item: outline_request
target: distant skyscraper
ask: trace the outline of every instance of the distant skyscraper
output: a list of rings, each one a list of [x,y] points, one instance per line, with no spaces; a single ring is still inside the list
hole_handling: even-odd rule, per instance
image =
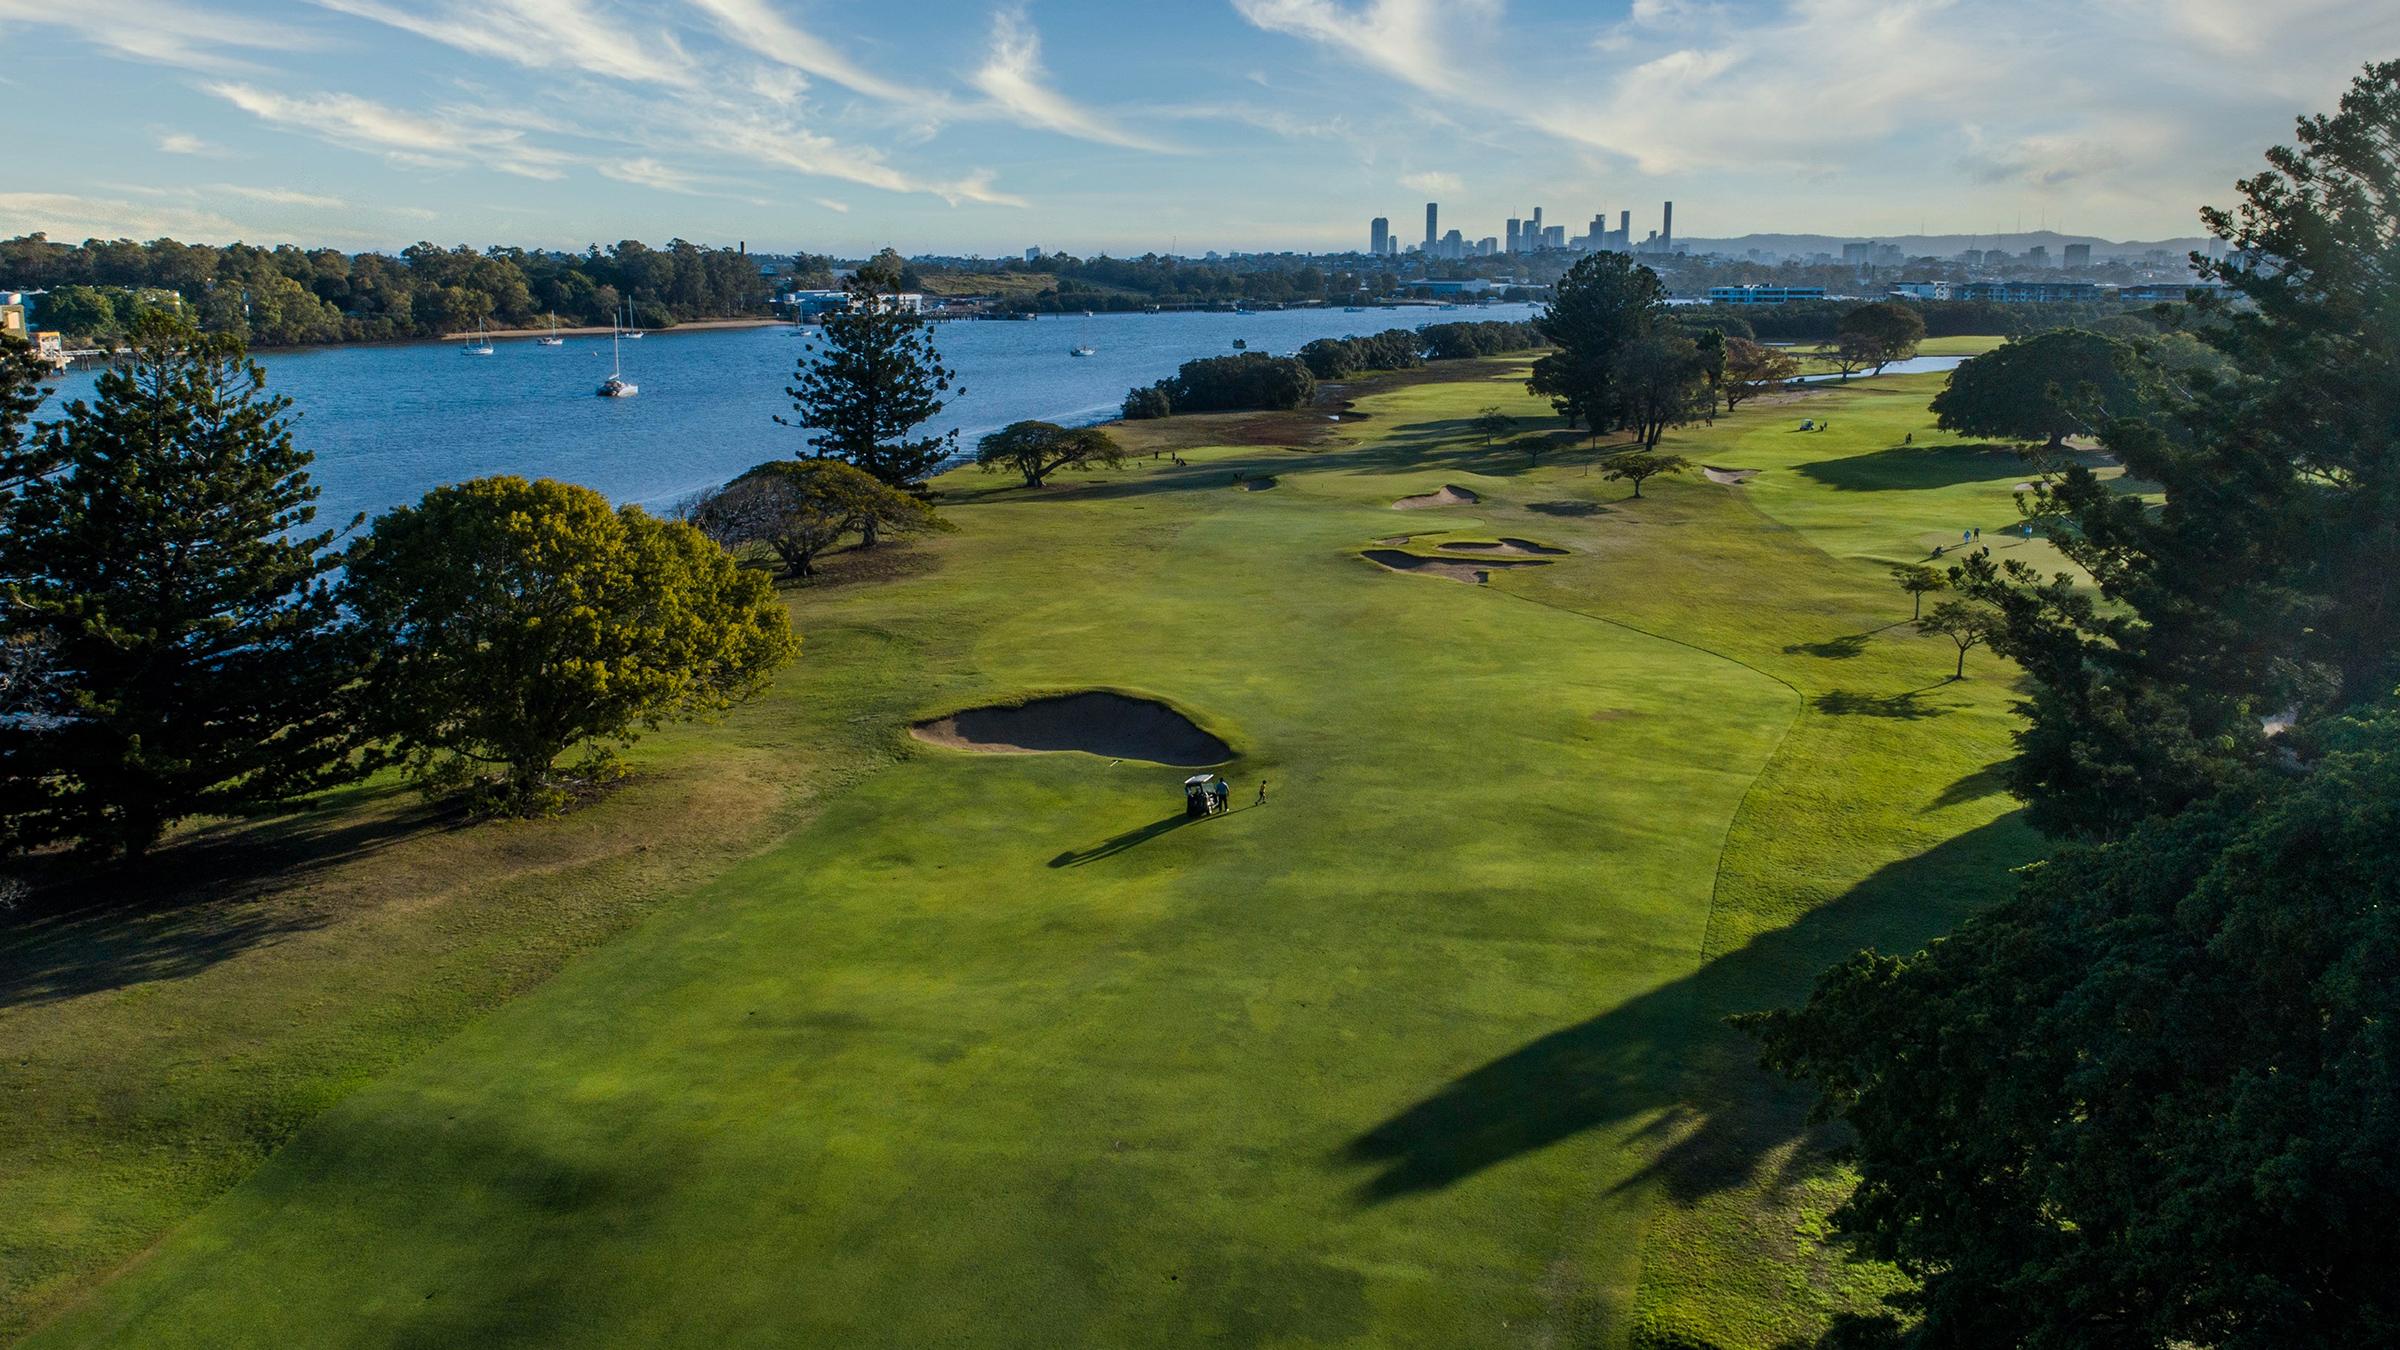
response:
[[[1547,226],[1540,233],[1542,248],[1563,250],[1566,245],[1564,226]]]
[[[1425,206],[1425,247],[1427,252],[1433,252],[1439,242],[1438,225],[1438,204],[1430,202]]]
[[[1513,254],[1521,251],[1522,220],[1518,218],[1509,218],[1506,222],[1506,252]]]
[[[1497,237],[1487,236],[1479,240],[1476,245],[1475,252],[1480,256],[1491,256],[1499,253],[1499,241]]]
[[[1443,236],[1440,243],[1439,256],[1446,258],[1459,258],[1465,256],[1465,246],[1462,234],[1458,229],[1452,229]]]
[[[1038,246],[1027,248],[1024,252],[1025,262],[1034,263],[1040,261],[1043,255],[1043,250]]]
[[[1673,203],[1671,200],[1664,203],[1659,241],[1659,251],[1663,253],[1672,251],[1673,234],[1672,229]]]
[[[1621,249],[1629,252],[1631,247],[1630,222],[1630,210],[1620,210],[1617,234],[1617,245]]]
[[[2082,269],[2089,268],[2091,264],[2091,245],[2087,243],[2066,244],[2063,249],[2063,265],[2070,269]]]
[[[1605,248],[1607,244],[1607,233],[1605,211],[1595,214],[1590,223],[1587,246],[1591,249],[1597,251]]]
[[[1389,220],[1384,217],[1377,217],[1372,219],[1370,227],[1370,253],[1374,256],[1383,256],[1389,251],[1390,241]]]
[[[1537,242],[1536,247],[1543,236],[1543,208],[1537,206],[1533,211],[1527,226]]]

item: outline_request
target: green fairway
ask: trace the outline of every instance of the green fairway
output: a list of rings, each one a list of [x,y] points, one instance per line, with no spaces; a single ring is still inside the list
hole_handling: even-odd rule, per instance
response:
[[[584,953],[523,997],[466,999],[435,1036],[378,1035],[372,1065],[314,1093],[323,1114],[204,1160],[213,1183],[152,1188],[63,1271],[37,1345],[1616,1345],[1638,1326],[1764,1350],[1872,1292],[1880,1271],[1829,1267],[1804,1240],[1839,1193],[1791,1093],[1759,1076],[1724,1015],[1794,999],[1819,968],[1859,945],[1919,943],[2001,892],[2033,847],[1991,771],[2009,748],[2012,671],[1983,651],[1954,684],[1948,643],[1916,636],[1885,570],[1972,530],[2049,568],[2049,547],[2007,541],[2022,461],[1932,431],[1933,377],[1887,377],[1749,406],[1661,446],[1748,479],[1609,483],[1568,438],[1508,360],[1461,364],[1368,390],[1338,428],[1301,415],[1181,419],[1127,428],[1132,465],[1029,493],[969,472],[944,480],[959,530],[882,578],[789,593],[807,651],[765,703],[651,746],[643,785],[568,822],[523,828],[525,849],[647,803],[644,829],[717,841],[569,946]],[[1233,746],[1231,813],[1187,821],[1176,768],[1079,754],[982,755],[911,740],[911,721],[979,704],[1098,687],[1167,700]],[[0,1173],[40,1152],[42,1220],[0,1216],[0,1251],[75,1216],[78,1147],[135,1170],[140,1150],[62,1106],[39,1143],[0,1134]],[[188,1043],[120,1068],[126,1094],[224,1093]],[[118,989],[61,994],[0,1012],[0,1050],[52,1036]],[[660,795],[722,766],[756,778],[789,772],[784,795]],[[1487,586],[1376,565],[1374,548],[1489,568]],[[1524,429],[1488,447],[1468,423],[1496,402]],[[290,1016],[344,1005],[324,962]],[[1392,509],[1450,484],[1476,504]],[[90,1267],[159,1242],[104,1282]]]

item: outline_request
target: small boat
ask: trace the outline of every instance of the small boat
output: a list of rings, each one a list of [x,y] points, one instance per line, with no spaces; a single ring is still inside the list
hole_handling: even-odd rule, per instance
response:
[[[1070,355],[1079,358],[1087,358],[1096,356],[1098,351],[1087,344],[1080,344],[1070,349]]]
[[[556,334],[556,318],[553,313],[550,320],[550,332],[546,335],[537,338],[538,345],[549,347],[562,347],[565,340]]]
[[[1366,312],[1365,307],[1357,306],[1345,306],[1343,312],[1350,313],[1361,313]]]
[[[646,336],[645,331],[635,326],[633,319],[632,303],[628,300],[625,307],[625,320],[622,333],[623,337],[629,340],[638,340]]]
[[[639,386],[623,378],[618,340],[622,333],[612,324],[612,361],[615,367],[610,375],[595,390],[597,396],[611,398],[630,398],[639,393]]]
[[[475,336],[469,339],[461,349],[463,355],[474,357],[489,357],[494,355],[494,349],[485,335],[479,329]]]

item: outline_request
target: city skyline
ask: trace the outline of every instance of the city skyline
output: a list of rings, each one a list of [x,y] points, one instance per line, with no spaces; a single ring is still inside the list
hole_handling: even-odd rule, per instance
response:
[[[867,6],[724,0],[643,9],[596,0],[498,0],[401,8],[376,0],[136,0],[79,8],[0,0],[1,92],[38,112],[0,190],[0,231],[393,247],[422,238],[567,247],[634,236],[859,254],[891,242],[912,253],[1014,255],[1030,241],[1074,253],[1358,250],[1358,221],[1424,202],[1695,202],[1682,233],[1998,234],[2045,225],[2119,240],[2190,236],[2200,207],[2374,53],[2400,43],[2400,13],[2354,0],[2301,0],[2276,14],[2274,63],[2259,62],[2263,31],[2230,1],[2085,7],[1791,0],[1700,6],[1649,0],[1600,7],[1476,0],[1236,0],[1178,8],[1130,29],[1097,3],[928,3],[901,15]],[[1501,232],[1498,212],[1460,228],[1469,243]],[[1570,238],[1589,227],[1559,206]]]

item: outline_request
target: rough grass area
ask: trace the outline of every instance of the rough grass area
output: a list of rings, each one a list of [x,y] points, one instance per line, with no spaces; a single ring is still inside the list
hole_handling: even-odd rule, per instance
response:
[[[1809,1240],[1842,1190],[1793,1093],[1757,1074],[1725,1014],[1797,998],[1817,969],[1859,945],[1917,943],[1999,894],[2034,848],[1993,778],[2012,726],[2010,672],[1980,651],[1952,684],[1948,644],[1916,636],[1884,569],[1966,529],[2007,525],[2021,462],[1936,435],[1924,407],[1939,377],[1864,379],[1670,436],[1667,451],[1760,470],[1744,486],[1656,478],[1632,501],[1501,359],[1349,387],[1360,421],[1268,414],[1129,425],[1130,466],[1028,491],[965,475],[945,484],[960,533],[790,597],[809,647],[773,697],[730,722],[649,742],[636,786],[567,821],[450,830],[373,791],[194,843],[259,862],[209,873],[196,905],[113,910],[11,937],[0,1027],[0,1252],[11,1316],[43,1345],[1619,1345],[1635,1329],[1763,1350],[1870,1296],[1889,1273],[1828,1260]],[[1232,813],[1187,820],[1177,769],[1079,754],[965,755],[911,740],[912,722],[1047,690],[1138,689],[1238,732]],[[1564,551],[1469,587],[1361,564],[1395,530],[1394,499],[1452,482],[1481,499],[1417,517],[1449,542],[1521,539]],[[1470,422],[1497,402],[1525,429],[1487,448]],[[1275,475],[1275,492],[1227,493],[1233,472]]]

